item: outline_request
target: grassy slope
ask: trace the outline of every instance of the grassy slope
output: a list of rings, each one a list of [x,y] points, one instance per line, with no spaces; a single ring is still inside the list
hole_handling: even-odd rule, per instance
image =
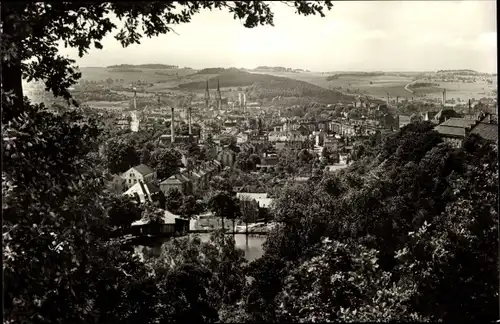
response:
[[[295,79],[267,74],[251,73],[235,69],[226,69],[218,75],[208,78],[204,75],[208,80],[210,89],[215,89],[219,80],[221,88],[234,87],[249,87],[253,95],[263,98],[272,98],[277,96],[292,97],[310,97],[320,101],[329,102],[333,102],[341,100],[352,100],[352,97],[343,94],[337,91],[326,89],[320,86],[303,81]],[[193,91],[205,89],[206,85],[206,81],[195,81],[179,85],[179,88],[186,89]]]

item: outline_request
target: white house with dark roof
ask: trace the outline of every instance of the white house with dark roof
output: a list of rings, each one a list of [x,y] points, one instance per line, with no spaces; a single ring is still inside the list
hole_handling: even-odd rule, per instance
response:
[[[145,164],[141,164],[131,168],[122,174],[120,177],[125,180],[125,184],[128,189],[140,181],[142,181],[145,183],[149,183],[155,180],[157,176],[156,172]]]

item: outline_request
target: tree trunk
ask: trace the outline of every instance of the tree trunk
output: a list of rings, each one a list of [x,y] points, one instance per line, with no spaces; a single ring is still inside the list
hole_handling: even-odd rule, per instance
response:
[[[235,233],[235,218],[232,219],[233,227],[233,236]]]
[[[19,11],[23,7],[12,3],[2,2],[1,11],[1,17],[3,24],[3,35],[5,35],[8,40],[2,40],[9,48],[13,50],[13,55],[8,56],[6,60],[4,56],[2,59],[1,65],[2,85],[3,93],[12,92],[14,96],[13,106],[9,109],[3,109],[3,118],[4,122],[14,117],[16,111],[18,113],[22,112],[23,99],[22,76],[21,65],[20,48],[18,40],[14,38],[16,34],[16,28],[14,19],[20,16]]]
[[[225,230],[224,221],[224,217],[222,213],[221,217],[222,225],[222,230],[224,231]]]

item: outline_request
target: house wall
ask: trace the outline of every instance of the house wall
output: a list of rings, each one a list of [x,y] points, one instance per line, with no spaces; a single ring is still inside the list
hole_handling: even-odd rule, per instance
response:
[[[235,154],[231,152],[227,151],[222,151],[218,156],[218,160],[221,162],[224,167],[227,166],[233,167],[235,160]]]
[[[162,183],[164,184],[160,184],[160,189],[165,195],[171,190],[178,190],[180,193],[185,194],[186,192],[184,184],[181,183],[177,184],[171,183],[173,184],[168,184]]]
[[[452,146],[456,148],[460,148],[462,146],[462,142],[463,140],[458,138],[444,137],[443,135],[443,141],[448,143]]]
[[[135,184],[139,181],[145,181],[144,177],[139,173],[133,169],[130,169],[123,174],[121,176],[125,181],[125,186],[128,188],[132,187]]]

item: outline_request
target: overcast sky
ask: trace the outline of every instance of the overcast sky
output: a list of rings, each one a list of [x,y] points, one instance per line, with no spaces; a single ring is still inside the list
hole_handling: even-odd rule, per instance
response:
[[[496,73],[496,1],[478,0],[463,1],[348,1],[336,2],[332,10],[326,13],[326,17],[312,16],[305,17],[294,14],[294,9],[279,3],[273,3],[275,27],[266,26],[247,29],[226,11],[206,11],[194,16],[191,23],[173,27],[178,34],[169,34],[150,39],[144,38],[140,45],[133,45],[124,49],[110,34],[103,42],[104,50],[93,49],[80,60],[74,50],[61,47],[62,53],[76,59],[80,66],[106,66],[116,64],[160,63],[191,67],[196,69],[208,67],[236,67],[253,68],[260,65],[293,67],[318,71],[382,70],[387,71],[429,71],[441,69],[472,69],[483,72]]]

